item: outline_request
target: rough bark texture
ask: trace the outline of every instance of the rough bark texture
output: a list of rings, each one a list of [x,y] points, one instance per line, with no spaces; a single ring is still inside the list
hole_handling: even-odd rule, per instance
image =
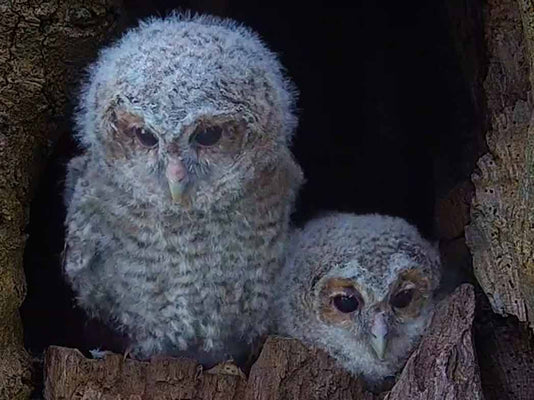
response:
[[[534,141],[531,87],[534,78],[534,9],[532,0],[487,0],[483,6],[476,0],[450,0],[451,20],[458,24],[453,30],[466,82],[472,93],[479,126],[473,128],[487,131],[488,153],[479,160],[479,170],[473,177],[475,195],[471,210],[471,222],[466,234],[473,255],[475,273],[496,312],[519,318],[498,318],[482,306],[476,327],[477,349],[486,399],[534,399],[534,348],[532,334],[521,320],[534,325],[533,190]],[[0,289],[0,399],[24,399],[30,391],[29,359],[22,347],[18,308],[24,297],[25,289],[21,265],[27,209],[36,175],[55,138],[68,129],[70,122],[65,109],[81,69],[117,24],[118,0],[25,2],[13,0],[0,3]],[[364,391],[361,383],[336,368],[332,360],[322,352],[308,349],[295,340],[270,338],[246,382],[242,376],[200,371],[194,361],[159,360],[143,363],[112,355],[104,360],[88,360],[75,350],[51,347],[46,360],[48,399],[74,398],[139,399],[144,398],[227,399],[373,399],[378,397]],[[410,359],[387,399],[482,398],[471,338],[472,290],[464,286],[457,290],[440,308],[429,335]],[[446,264],[469,270],[471,261],[463,239],[463,226],[467,223],[465,202],[471,197],[470,183],[462,183],[439,202],[440,235]],[[484,33],[483,41],[478,35],[479,30]]]
[[[471,210],[471,223],[466,231],[467,242],[473,254],[474,273],[489,299],[494,311],[503,315],[509,314],[517,316],[520,321],[534,321],[534,215],[532,211],[534,204],[533,168],[534,164],[534,144],[530,74],[531,56],[529,49],[532,45],[529,30],[524,30],[522,22],[533,18],[521,13],[516,0],[488,0],[484,8],[485,32],[488,60],[488,69],[484,84],[484,91],[487,103],[488,129],[486,137],[489,152],[478,160],[479,170],[471,177],[475,187],[475,195]]]
[[[490,133],[488,142],[490,153],[482,159],[484,178],[476,182],[478,210],[473,222],[474,233],[480,236],[472,248],[478,275],[487,289],[488,276],[492,278],[491,284],[497,284],[495,304],[502,298],[501,292],[515,291],[521,300],[526,296],[516,281],[523,279],[518,271],[525,267],[521,248],[517,246],[523,238],[516,234],[525,211],[520,190],[522,176],[526,171],[526,157],[519,157],[517,168],[513,167],[513,148],[506,146],[516,140],[524,144],[513,144],[523,155],[526,151],[526,132],[528,121],[509,120],[512,108],[519,104],[517,110],[522,111],[520,100],[527,101],[530,85],[528,73],[532,76],[533,11],[531,1],[488,1],[484,6],[477,0],[450,0],[449,5],[452,31],[466,78],[480,123],[473,128]],[[485,295],[477,290],[477,310],[474,325],[475,341],[485,399],[513,400],[534,399],[534,344],[527,326],[512,316],[504,318],[494,313]],[[464,217],[464,207],[453,201],[442,202],[438,213],[439,221],[445,221],[440,232],[451,233],[440,237],[453,237],[460,232],[458,222],[468,223],[469,219]],[[471,254],[466,254],[462,236],[452,241],[442,241],[446,263],[471,265]],[[501,268],[506,257],[513,260],[509,271]],[[500,130],[499,118],[506,122],[508,128]],[[513,272],[518,274],[512,281],[509,277]],[[523,136],[514,136],[523,130]],[[508,298],[507,304],[516,304]],[[523,43],[528,47],[526,52]]]
[[[475,400],[484,398],[482,391],[472,336],[472,327],[475,306],[474,291],[471,285],[466,284],[461,286],[445,301],[440,304],[433,321],[430,331],[423,339],[418,348],[409,359],[398,380],[386,400],[417,399],[439,400],[468,399]]]
[[[209,400],[213,399],[228,400],[232,399],[241,400],[318,399],[347,400],[352,399],[373,400],[375,396],[364,391],[362,384],[347,373],[335,367],[335,362],[324,353],[316,350],[309,350],[296,340],[279,338],[269,338],[265,344],[261,356],[252,368],[248,382],[243,375],[227,373],[230,368],[219,368],[203,372],[201,367],[194,360],[180,359],[153,360],[149,362],[142,362],[124,358],[119,355],[110,355],[102,360],[87,359],[77,350],[53,346],[47,350],[45,362],[45,398],[50,400],[103,398],[108,399],[180,399]]]
[[[120,355],[108,355],[102,360],[88,360],[77,350],[52,346],[47,350],[45,362],[45,398],[57,400],[62,399],[94,399],[98,398],[113,399],[206,399],[243,399],[246,383],[245,379],[237,375],[203,373],[201,368],[195,361],[186,359],[162,359],[144,362],[127,359]]]
[[[259,358],[252,368],[248,380],[240,374],[228,374],[229,368],[218,368],[204,372],[195,361],[184,359],[162,359],[143,362],[123,358],[119,355],[110,355],[101,360],[86,359],[78,350],[51,346],[45,355],[45,398],[49,400],[102,398],[109,399],[215,399],[278,400],[295,399],[318,400],[375,400],[383,397],[364,390],[363,383],[337,367],[334,360],[321,351],[307,348],[297,340],[271,337],[266,342]],[[463,285],[440,304],[428,335],[422,341],[419,347],[410,358],[403,372],[387,398],[391,400],[412,399],[482,399],[478,369],[474,352],[471,329],[474,313],[474,293],[472,285]]]
[[[18,310],[25,296],[25,288],[22,260],[29,203],[34,180],[48,150],[50,142],[69,121],[64,117],[67,94],[79,77],[79,70],[95,52],[105,35],[115,23],[112,0],[103,0],[90,2],[76,1],[67,2],[53,1],[22,2],[24,1],[0,1],[0,289],[0,399],[16,399],[28,397],[30,389],[29,357],[22,347],[22,331]]]
[[[269,338],[265,344],[260,356],[252,368],[249,378],[246,400],[268,400],[301,399],[318,400],[322,399],[337,400],[375,400],[375,395],[365,391],[361,381],[353,378],[346,372],[336,367],[335,361],[322,351],[315,349],[309,349],[295,339]]]

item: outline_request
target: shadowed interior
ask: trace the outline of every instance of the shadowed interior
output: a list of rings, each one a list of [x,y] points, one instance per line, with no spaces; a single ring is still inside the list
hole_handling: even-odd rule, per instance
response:
[[[214,13],[239,20],[257,31],[271,49],[278,54],[300,91],[299,110],[300,123],[293,144],[293,152],[303,168],[307,181],[301,193],[293,219],[297,226],[324,210],[348,211],[357,213],[376,212],[404,217],[418,226],[426,237],[435,235],[434,213],[435,199],[469,176],[480,151],[473,127],[476,123],[470,95],[455,51],[446,10],[440,3],[417,0],[412,2],[357,0],[349,7],[332,8],[322,4],[307,5],[305,10],[278,0],[270,1],[267,6],[256,0],[151,1],[125,0],[128,21],[151,15],[164,15],[167,11],[178,8]],[[87,331],[83,314],[75,308],[72,295],[62,280],[60,263],[63,246],[63,221],[65,213],[61,197],[66,162],[78,151],[68,131],[57,142],[32,204],[25,259],[28,294],[22,310],[27,348],[37,354],[50,344],[77,347],[84,351],[98,347],[121,351],[123,347],[120,339],[97,324]]]

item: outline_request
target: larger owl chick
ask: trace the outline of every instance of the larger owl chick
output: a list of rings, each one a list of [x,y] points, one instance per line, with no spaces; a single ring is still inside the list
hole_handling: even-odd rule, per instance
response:
[[[76,135],[85,152],[69,164],[65,195],[67,204],[65,274],[76,294],[78,303],[91,317],[97,318],[129,337],[131,354],[143,358],[158,354],[194,356],[207,363],[238,357],[243,350],[268,329],[274,276],[279,272],[287,235],[289,216],[302,175],[288,148],[296,123],[294,113],[295,91],[276,58],[252,31],[232,21],[210,17],[175,14],[163,19],[151,19],[130,30],[118,41],[102,51],[91,69],[79,103]]]
[[[331,214],[311,221],[300,231],[295,232],[287,261],[278,283],[279,303],[278,307],[279,333],[300,339],[306,343],[323,349],[335,358],[341,365],[354,374],[363,376],[372,386],[381,384],[386,377],[393,376],[403,365],[430,321],[434,304],[432,298],[440,278],[440,260],[438,251],[432,244],[422,238],[415,227],[400,218],[380,215]]]

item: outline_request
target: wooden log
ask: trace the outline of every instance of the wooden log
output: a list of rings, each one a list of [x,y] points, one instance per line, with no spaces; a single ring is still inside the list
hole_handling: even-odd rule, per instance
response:
[[[306,347],[298,340],[278,337],[269,337],[266,342],[259,358],[253,366],[249,378],[246,400],[267,400],[300,399],[318,400],[322,399],[337,400],[372,400],[376,397],[365,389],[363,383],[338,367],[335,361],[324,352],[320,350]]]
[[[422,340],[416,351],[411,355],[398,380],[390,393],[386,396],[386,400],[402,400],[406,399],[417,400],[442,400],[466,399],[475,400],[484,398],[482,391],[479,373],[472,336],[472,325],[474,317],[475,302],[473,285],[463,284],[451,296],[441,303],[437,310],[428,333]]]
[[[122,355],[111,354],[102,359],[87,359],[77,350],[53,346],[48,349],[45,359],[45,398],[49,400],[70,399],[212,399],[281,400],[286,399],[327,400],[373,400],[383,397],[366,390],[362,382],[337,366],[336,362],[323,351],[305,346],[295,339],[269,337],[258,359],[252,368],[248,379],[229,363],[204,372],[195,361],[186,359],[154,359],[148,362],[125,359]],[[482,399],[480,380],[471,335],[471,329],[474,312],[474,296],[472,285],[463,285],[439,305],[429,332],[416,351],[410,358],[404,371],[388,396],[388,400],[407,399]]]
[[[92,398],[119,399],[218,399],[222,400],[233,399],[322,399],[345,400],[354,399],[371,400],[375,397],[364,390],[363,384],[346,372],[337,368],[334,361],[324,353],[314,349],[309,350],[297,340],[280,338],[268,338],[261,355],[251,371],[247,386],[246,377],[239,372],[237,367],[218,366],[212,370],[203,371],[201,366],[193,360],[176,358],[162,359],[154,359],[148,362],[125,359],[122,355],[110,354],[101,360],[87,359],[78,350],[52,346],[47,350],[45,360],[45,399],[88,399]]]
[[[246,382],[244,378],[238,375],[203,373],[202,367],[192,360],[164,358],[154,359],[149,362],[136,361],[116,354],[111,354],[102,359],[87,359],[78,350],[52,346],[46,351],[45,364],[45,399],[91,399],[95,398],[116,399],[207,399],[243,399]]]

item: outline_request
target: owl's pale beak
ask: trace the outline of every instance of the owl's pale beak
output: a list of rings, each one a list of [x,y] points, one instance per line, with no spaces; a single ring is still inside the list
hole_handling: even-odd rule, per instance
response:
[[[374,316],[372,325],[370,331],[370,337],[369,342],[379,360],[383,361],[386,350],[387,344],[387,338],[388,330],[385,313],[381,311]]]
[[[166,171],[166,175],[172,200],[175,202],[182,202],[184,197],[185,192],[187,187],[187,171],[184,165],[181,160],[175,158],[171,158],[167,165]]]

